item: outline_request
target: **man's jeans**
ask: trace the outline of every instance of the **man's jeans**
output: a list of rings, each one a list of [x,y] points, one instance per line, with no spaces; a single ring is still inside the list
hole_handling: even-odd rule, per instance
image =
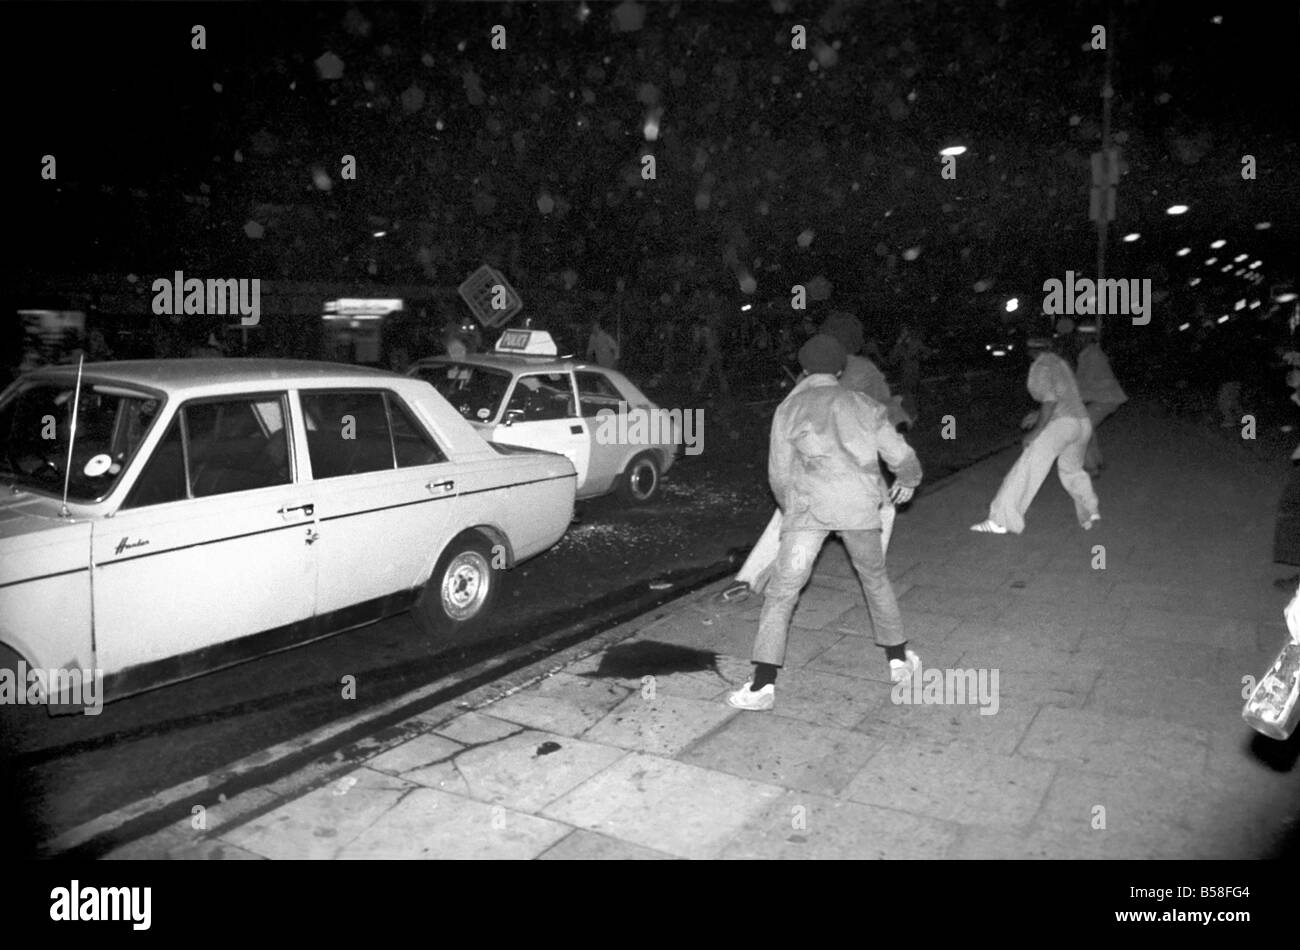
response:
[[[1004,479],[990,507],[989,518],[1014,533],[1022,533],[1025,526],[1024,516],[1055,460],[1061,484],[1073,498],[1077,520],[1082,523],[1098,512],[1098,502],[1089,475],[1083,468],[1086,445],[1092,434],[1091,423],[1086,419],[1064,416],[1052,420],[1025,448]]]
[[[797,604],[800,592],[810,579],[815,561],[830,531],[826,530],[801,529],[781,532],[779,553],[767,586],[752,658],[754,662],[782,666],[785,658],[790,621]],[[877,645],[896,646],[905,642],[900,612],[886,569],[880,529],[848,530],[838,532],[848,552],[865,594]]]

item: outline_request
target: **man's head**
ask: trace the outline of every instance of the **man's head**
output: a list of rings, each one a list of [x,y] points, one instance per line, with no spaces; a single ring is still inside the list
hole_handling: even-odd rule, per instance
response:
[[[1053,338],[1046,336],[1030,336],[1026,341],[1026,352],[1030,359],[1035,359],[1042,354],[1054,352],[1055,348]]]
[[[842,345],[848,354],[856,354],[861,351],[864,343],[864,334],[861,322],[857,317],[842,311],[832,313],[822,324],[820,333],[833,337]]]
[[[826,373],[837,375],[842,372],[846,364],[847,354],[843,345],[833,337],[825,334],[816,334],[800,348],[798,355],[799,362],[804,371],[810,375]]]

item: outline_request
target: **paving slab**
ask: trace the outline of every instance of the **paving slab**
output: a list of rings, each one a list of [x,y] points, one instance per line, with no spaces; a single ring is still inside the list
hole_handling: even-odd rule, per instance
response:
[[[248,851],[271,859],[329,859],[339,857],[344,848],[417,787],[410,782],[366,768],[361,768],[261,816],[246,824],[223,832],[220,839]]]
[[[565,671],[549,676],[533,688],[522,690],[492,704],[487,708],[494,717],[568,736],[576,736],[585,731],[627,697],[629,690],[624,685],[601,678],[594,672],[589,676],[582,676],[580,670],[571,667]]]
[[[845,789],[842,797],[866,804],[876,805],[935,819],[977,825],[1026,825],[1036,814],[1057,768],[1052,764],[988,752],[915,744],[903,746],[888,744],[875,755]]]
[[[429,788],[416,788],[341,849],[339,859],[382,860],[526,860],[539,856],[573,830],[566,825]]]
[[[784,789],[651,755],[631,754],[543,810],[542,816],[679,857],[702,859],[715,858],[724,846],[751,818],[784,793]]]
[[[632,694],[582,735],[588,741],[629,750],[671,757],[712,731],[738,712],[722,702],[694,700],[660,693],[653,699],[644,698],[639,694]]]
[[[943,857],[955,844],[958,832],[953,824],[889,809],[791,790],[748,822],[722,850],[720,857],[727,859],[760,860],[934,860]]]
[[[1073,765],[1105,774],[1122,774],[1132,771],[1146,771],[1183,777],[1204,775],[1207,762],[1206,736],[1201,730],[1164,720],[1048,706],[1043,706],[1017,751],[1019,755]]]
[[[573,860],[577,861],[596,860],[674,860],[673,856],[651,849],[582,829],[576,829],[539,856],[537,860]]]
[[[883,744],[881,740],[848,730],[809,725],[768,712],[755,712],[739,715],[679,756],[680,761],[768,784],[831,795],[839,791]]]

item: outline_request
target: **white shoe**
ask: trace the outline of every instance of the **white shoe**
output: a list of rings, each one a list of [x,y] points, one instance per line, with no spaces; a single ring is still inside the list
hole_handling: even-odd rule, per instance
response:
[[[747,682],[742,688],[730,694],[727,699],[728,704],[737,709],[757,711],[770,710],[774,705],[774,684],[768,684],[756,692],[751,690],[752,683]]]
[[[1081,527],[1085,530],[1090,530],[1095,524],[1101,520],[1099,514],[1094,513],[1085,521],[1081,523]]]
[[[971,526],[970,530],[981,533],[1006,534],[1009,529],[991,520],[987,520]]]
[[[897,684],[909,679],[921,666],[920,657],[913,651],[909,649],[905,650],[906,661],[895,659],[889,661],[891,682]]]

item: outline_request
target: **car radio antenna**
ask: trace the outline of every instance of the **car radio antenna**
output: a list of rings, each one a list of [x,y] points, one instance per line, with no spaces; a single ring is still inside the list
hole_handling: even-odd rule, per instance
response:
[[[71,425],[69,435],[69,442],[60,516],[65,518],[69,516],[69,512],[67,502],[74,444],[76,435],[77,421],[79,410],[79,400],[84,362],[84,354],[80,354],[78,361],[78,367],[72,411]]]

